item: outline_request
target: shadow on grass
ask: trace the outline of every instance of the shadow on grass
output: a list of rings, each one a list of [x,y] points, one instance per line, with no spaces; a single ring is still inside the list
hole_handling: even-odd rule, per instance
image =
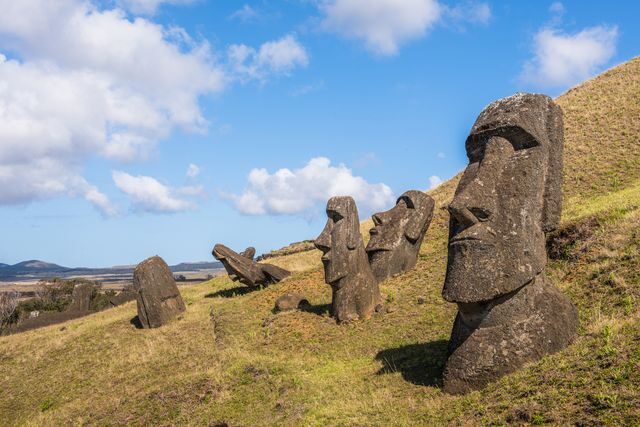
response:
[[[244,295],[262,289],[261,286],[252,287],[242,286],[226,289],[221,290],[211,293],[205,295],[205,298],[220,298],[218,297],[227,298],[232,298],[238,296]]]
[[[130,319],[130,323],[138,329],[143,329],[143,326],[138,316],[137,315]]]
[[[314,305],[308,304],[304,304],[298,308],[302,311],[313,313],[318,315],[321,316],[329,315],[330,313],[331,308],[331,304],[320,304]]]
[[[431,386],[440,388],[442,384],[442,373],[447,356],[447,352],[448,340],[437,340],[428,343],[412,344],[384,350],[380,351],[376,356],[376,360],[382,361],[384,365],[376,374],[380,375],[397,372],[400,372],[405,380],[417,385]]]

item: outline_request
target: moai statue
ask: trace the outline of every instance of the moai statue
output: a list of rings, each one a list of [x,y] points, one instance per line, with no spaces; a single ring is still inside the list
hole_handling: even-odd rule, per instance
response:
[[[81,312],[89,311],[93,292],[93,285],[90,283],[81,283],[75,285],[72,294],[72,298],[71,302],[65,311]]]
[[[255,249],[251,247],[239,254],[227,247],[221,244],[216,244],[213,249],[212,253],[214,257],[222,263],[232,281],[237,281],[250,287],[255,287],[261,285],[276,283],[292,274],[286,270],[271,264],[263,264],[252,261],[255,254]]]
[[[450,225],[447,272],[443,292],[444,300],[458,304],[458,309],[449,344],[449,355],[444,372],[444,391],[457,394],[481,388],[488,383],[519,368],[525,363],[566,347],[575,337],[578,324],[577,311],[569,299],[558,291],[543,274],[546,263],[545,234],[557,228],[561,215],[563,151],[563,125],[561,108],[545,95],[521,93],[493,102],[480,113],[465,144],[469,162],[450,205]]]
[[[366,250],[371,267],[376,280],[380,282],[393,275],[407,271],[415,267],[422,242],[426,232],[431,222],[435,203],[433,199],[425,193],[417,190],[411,190],[402,194],[397,201],[395,207],[385,212],[376,213],[372,217],[375,226],[370,230],[370,238]]]
[[[239,254],[240,255],[248,259],[253,261],[254,259],[255,253],[256,251],[254,247],[249,247]]]
[[[345,322],[369,318],[375,310],[381,299],[378,285],[370,267],[359,229],[359,219],[355,201],[350,197],[333,197],[328,201],[326,210],[328,218],[325,228],[313,244],[323,253],[322,260],[324,266],[325,282],[332,286],[332,316],[339,322]]]
[[[134,270],[133,285],[136,295],[138,315],[141,325],[145,328],[155,328],[163,325],[180,313],[187,310],[179,292],[173,276],[168,266],[163,259],[158,256],[154,256],[138,264]]]

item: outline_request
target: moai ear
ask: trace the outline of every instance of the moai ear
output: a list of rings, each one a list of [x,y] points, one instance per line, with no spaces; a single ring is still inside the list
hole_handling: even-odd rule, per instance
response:
[[[405,235],[407,239],[413,243],[417,242],[429,226],[432,219],[435,202],[431,197],[423,193],[420,196],[421,201],[416,200],[416,203],[410,219],[405,228]]]
[[[347,212],[347,218],[343,219],[347,222],[347,246],[350,251],[356,249],[361,240],[359,218],[355,201],[351,200],[349,204],[349,208]]]

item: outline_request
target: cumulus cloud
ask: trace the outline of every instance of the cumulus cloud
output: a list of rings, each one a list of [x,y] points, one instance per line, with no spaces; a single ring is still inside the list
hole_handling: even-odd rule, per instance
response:
[[[188,166],[186,174],[189,178],[194,178],[198,176],[200,172],[200,167],[192,163]]]
[[[81,174],[83,163],[91,156],[97,154],[107,158],[128,161],[144,158],[158,140],[167,137],[175,127],[190,131],[201,131],[207,126],[198,103],[199,97],[222,90],[227,78],[216,63],[206,42],[196,43],[179,29],[168,29],[141,18],[130,21],[119,9],[101,10],[82,0],[0,0],[0,51],[13,54],[11,60],[0,53],[0,196],[0,204],[22,203],[66,194],[84,197],[107,216],[115,213],[105,196],[84,180]]]
[[[357,39],[363,41],[367,49],[378,55],[392,55],[396,53],[401,45],[409,41],[423,37],[430,28],[441,18],[443,7],[435,0],[327,0],[320,3],[320,8],[324,16],[322,23],[323,28],[349,38]]]
[[[618,27],[602,25],[586,28],[576,33],[567,33],[557,28],[565,11],[563,4],[557,2],[552,4],[550,10],[553,14],[550,25],[539,30],[535,35],[533,41],[533,58],[524,64],[520,77],[523,82],[542,88],[567,87],[574,85],[597,74],[611,59],[615,53],[618,36]]]
[[[443,183],[443,179],[441,177],[433,175],[435,176],[429,176],[429,189],[432,189],[437,187]]]
[[[265,169],[253,169],[249,174],[247,187],[241,195],[228,195],[237,210],[245,214],[254,215],[274,214],[272,215],[307,213],[324,205],[331,196],[350,195],[355,199],[361,213],[379,210],[387,208],[393,204],[395,200],[392,190],[385,184],[370,184],[362,177],[354,176],[351,170],[344,165],[332,166],[330,159],[323,157],[312,158],[303,168],[293,170],[282,168],[271,174]]]
[[[250,6],[248,4],[244,4],[243,7],[237,10],[230,15],[228,19],[234,20],[236,19],[245,22],[253,20],[258,18],[259,16],[258,12]]]
[[[135,14],[154,15],[161,4],[166,4],[181,5],[193,3],[196,0],[117,0],[117,4]]]
[[[140,211],[155,213],[172,213],[185,211],[195,209],[195,203],[178,196],[191,196],[200,194],[202,190],[201,187],[184,187],[175,189],[163,184],[155,178],[147,176],[133,176],[121,171],[112,171],[112,177],[114,182],[117,187],[128,196],[135,208]]]
[[[307,67],[309,60],[309,56],[304,47],[296,39],[293,35],[287,35],[279,39],[264,43],[258,49],[242,44],[237,44],[231,45],[228,49],[228,57],[231,68],[236,75],[242,79],[256,79],[261,80],[271,74],[287,74],[297,67]]]

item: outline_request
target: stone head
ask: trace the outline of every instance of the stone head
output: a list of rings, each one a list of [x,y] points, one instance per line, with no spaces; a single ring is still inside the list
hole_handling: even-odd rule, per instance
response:
[[[213,249],[212,254],[216,259],[222,263],[225,269],[233,281],[238,281],[249,286],[253,286],[260,277],[254,266],[253,260],[247,257],[237,253],[224,245],[220,244],[216,244]]]
[[[373,271],[377,278],[381,279],[385,276],[403,271],[414,266],[417,259],[419,249],[432,218],[435,201],[425,193],[417,190],[409,190],[401,195],[392,209],[374,214],[372,218],[374,226],[370,231],[370,239],[366,249]]]
[[[490,300],[513,291],[528,283],[543,270],[546,263],[545,233],[557,228],[561,211],[561,201],[563,134],[562,111],[550,97],[536,94],[518,94],[493,102],[483,110],[476,121],[466,142],[466,147],[469,163],[459,183],[453,200],[449,206],[450,224],[447,273],[443,293],[445,300],[460,303],[476,303]]]
[[[356,250],[362,243],[362,238],[359,229],[359,220],[357,208],[354,199],[348,196],[337,196],[328,200],[326,211],[328,218],[325,228],[314,242],[316,248],[323,252],[322,260],[325,272],[325,282],[334,283],[347,276],[355,263]]]

